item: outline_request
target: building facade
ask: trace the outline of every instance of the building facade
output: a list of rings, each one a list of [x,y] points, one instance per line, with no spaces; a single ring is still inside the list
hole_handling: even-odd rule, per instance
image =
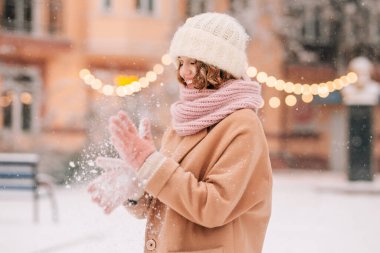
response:
[[[335,27],[317,23],[316,15],[330,15],[327,8],[305,5],[303,9],[292,5],[292,1],[202,0],[183,1],[179,0],[32,0],[28,1],[0,0],[0,91],[1,95],[0,126],[0,148],[2,152],[38,152],[43,158],[41,169],[47,171],[66,169],[68,160],[92,143],[102,142],[107,138],[106,131],[107,118],[119,109],[124,109],[130,112],[134,121],[143,116],[151,117],[158,144],[163,130],[170,121],[168,107],[177,95],[175,70],[170,66],[165,67],[164,72],[146,88],[131,96],[106,96],[85,84],[78,73],[85,68],[102,82],[116,85],[115,77],[122,76],[144,77],[158,62],[167,51],[174,31],[188,16],[207,11],[226,12],[237,18],[246,28],[251,38],[248,49],[249,63],[269,75],[292,82],[317,83],[335,79],[345,71],[344,66],[350,54],[334,56],[336,49],[335,40],[331,38]],[[274,168],[298,167],[302,168],[344,170],[346,155],[346,109],[339,99],[326,99],[307,104],[300,100],[292,107],[282,104],[275,108],[269,106],[269,98],[276,97],[283,101],[287,95],[284,90],[277,90],[263,84],[264,106],[260,112],[268,139]],[[374,117],[374,139],[375,169],[380,163],[380,117]],[[376,42],[380,32],[371,26],[370,34],[376,33],[371,40]],[[329,1],[320,1],[328,7]],[[374,113],[380,114],[377,106]]]

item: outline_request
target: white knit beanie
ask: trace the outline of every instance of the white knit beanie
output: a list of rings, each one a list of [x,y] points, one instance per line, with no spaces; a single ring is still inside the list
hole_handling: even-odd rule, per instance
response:
[[[188,18],[186,21],[175,33],[170,46],[169,53],[174,63],[178,68],[178,57],[183,56],[196,59],[210,65],[212,65],[228,72],[237,78],[242,77],[248,67],[247,58],[245,51],[247,42],[249,37],[242,26],[236,19],[226,14],[218,13],[204,13]]]

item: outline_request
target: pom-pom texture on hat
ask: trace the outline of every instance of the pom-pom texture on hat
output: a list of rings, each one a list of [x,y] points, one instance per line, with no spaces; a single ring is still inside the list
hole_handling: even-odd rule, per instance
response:
[[[180,55],[192,58],[217,67],[228,72],[237,78],[242,77],[248,67],[247,58],[245,51],[247,42],[249,37],[242,26],[236,19],[228,15],[220,13],[204,13],[188,18],[186,21],[175,33],[170,46],[169,53],[176,65],[178,64],[177,59]]]

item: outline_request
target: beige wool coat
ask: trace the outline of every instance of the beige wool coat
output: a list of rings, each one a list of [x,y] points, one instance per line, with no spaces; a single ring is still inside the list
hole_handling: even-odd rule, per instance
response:
[[[249,109],[243,109],[235,112],[225,118],[211,129],[205,129],[198,133],[190,136],[180,137],[171,128],[167,131],[163,138],[160,152],[167,157],[165,161],[150,179],[145,188],[146,193],[135,206],[126,208],[139,218],[147,218],[145,241],[145,252],[206,253],[260,253],[262,249],[265,235],[271,212],[272,174],[267,143],[261,123],[255,112]]]

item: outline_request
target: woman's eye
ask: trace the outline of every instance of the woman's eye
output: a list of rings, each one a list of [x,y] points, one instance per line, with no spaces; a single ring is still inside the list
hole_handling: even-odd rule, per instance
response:
[[[192,65],[196,64],[195,60],[194,62],[189,63]]]

